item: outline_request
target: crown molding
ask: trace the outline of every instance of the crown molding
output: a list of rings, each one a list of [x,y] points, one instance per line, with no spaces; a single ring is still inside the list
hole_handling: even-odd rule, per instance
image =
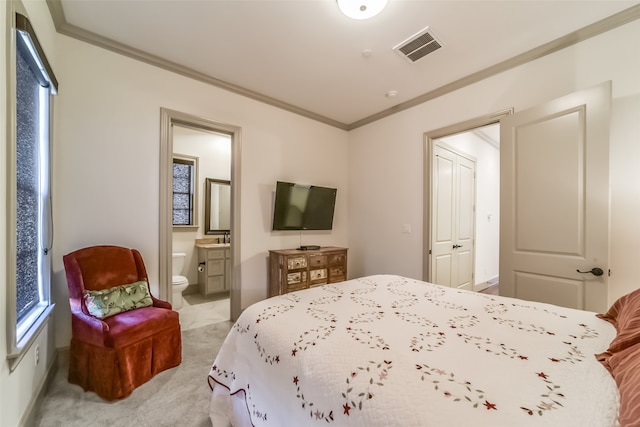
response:
[[[111,51],[168,71],[241,95],[246,97],[296,114],[346,131],[349,126],[344,123],[287,103],[251,90],[242,87],[211,76],[132,47],[115,41],[83,29],[67,22],[64,13],[60,0],[46,0],[55,28],[58,33]]]
[[[521,54],[445,85],[407,101],[375,114],[369,116],[350,124],[347,130],[352,130],[429,101],[518,66],[535,60],[616,28],[640,18],[640,4],[639,4],[573,32]]]
[[[46,0],[57,32],[76,39],[123,55],[146,63],[229,91],[249,98],[346,131],[350,131],[432,100],[505,71],[538,59],[596,36],[640,18],[640,4],[632,7],[521,54],[462,78],[431,91],[349,124],[344,123],[245,88],[205,74],[93,33],[68,23],[66,20],[60,0]]]

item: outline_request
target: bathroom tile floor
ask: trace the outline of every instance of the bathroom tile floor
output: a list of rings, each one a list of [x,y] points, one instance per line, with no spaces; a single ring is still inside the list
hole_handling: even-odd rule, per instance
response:
[[[185,330],[194,329],[202,326],[224,321],[230,320],[230,302],[228,296],[221,298],[208,298],[204,297],[199,294],[188,294],[183,296],[183,303],[182,308],[178,310],[180,317],[181,330]]]

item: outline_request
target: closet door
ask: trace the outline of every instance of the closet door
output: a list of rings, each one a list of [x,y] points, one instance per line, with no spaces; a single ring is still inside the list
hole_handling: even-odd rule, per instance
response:
[[[432,215],[432,258],[431,262],[432,270],[431,281],[437,284],[469,290],[473,290],[474,252],[475,218],[475,160],[455,151],[445,144],[437,143],[434,147],[432,169],[432,192],[433,196]]]

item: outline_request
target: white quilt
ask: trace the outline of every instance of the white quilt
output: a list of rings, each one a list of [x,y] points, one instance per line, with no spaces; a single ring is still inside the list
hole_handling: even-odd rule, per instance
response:
[[[231,330],[209,373],[210,385],[244,400],[243,408],[254,426],[463,426],[615,426],[617,421],[618,393],[614,380],[593,355],[603,352],[615,335],[614,327],[591,313],[551,305],[457,290],[397,276],[381,275],[351,280],[267,299],[246,309]],[[221,410],[212,404],[212,421]]]

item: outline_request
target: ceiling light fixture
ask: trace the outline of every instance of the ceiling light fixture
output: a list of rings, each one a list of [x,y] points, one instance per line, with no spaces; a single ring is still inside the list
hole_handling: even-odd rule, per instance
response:
[[[385,7],[388,1],[389,0],[337,0],[338,7],[339,7],[343,14],[350,18],[359,20],[368,19],[380,13]]]

